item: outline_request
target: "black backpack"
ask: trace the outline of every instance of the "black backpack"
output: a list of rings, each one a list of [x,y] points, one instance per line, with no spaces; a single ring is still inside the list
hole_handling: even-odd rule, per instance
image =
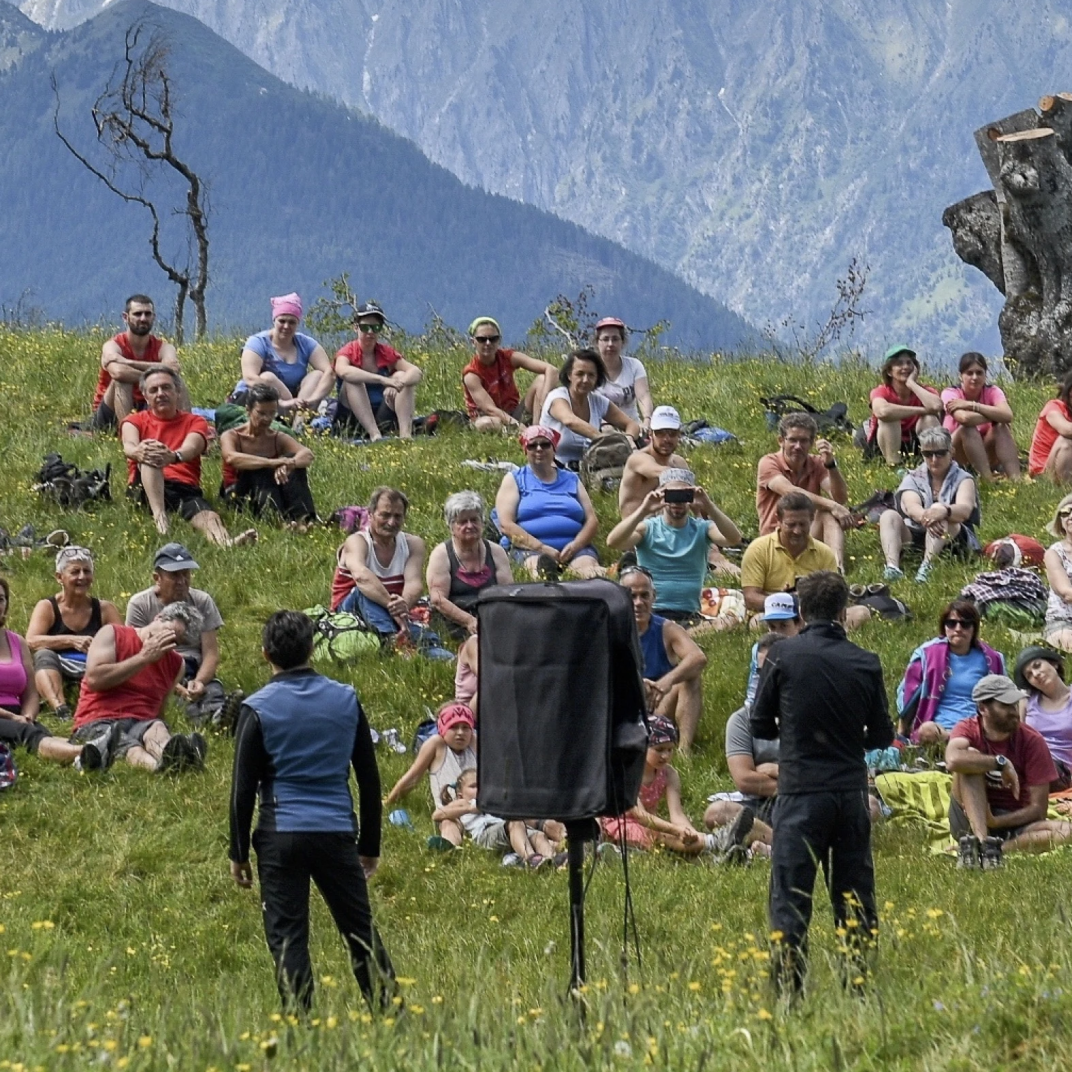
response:
[[[825,410],[821,411],[811,404],[796,396],[785,394],[780,394],[769,397],[760,397],[760,401],[764,408],[769,429],[774,430],[781,418],[788,413],[801,412],[809,414],[816,420],[820,434],[841,433],[852,436],[855,427],[847,416],[847,405],[843,402],[836,402]]]
[[[102,470],[83,471],[73,464],[65,462],[58,453],[50,453],[44,457],[44,463],[34,478],[34,489],[64,508],[79,508],[93,501],[110,501],[110,463]]]

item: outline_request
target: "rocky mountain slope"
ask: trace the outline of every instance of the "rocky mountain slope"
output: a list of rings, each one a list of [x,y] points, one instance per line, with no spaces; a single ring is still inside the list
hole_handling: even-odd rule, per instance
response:
[[[585,283],[594,283],[593,311],[619,312],[637,325],[667,317],[674,323],[668,341],[705,350],[732,347],[751,332],[741,319],[667,270],[544,211],[466,185],[422,155],[415,145],[338,103],[276,80],[194,19],[138,0],[124,0],[70,31],[47,33],[9,5],[0,3],[0,203],[4,210],[4,255],[0,260],[0,303],[10,309],[24,292],[51,317],[76,320],[114,315],[124,295],[141,289],[163,296],[169,288],[148,255],[149,222],[142,207],[121,202],[67,154],[53,131],[54,74],[65,134],[87,154],[95,151],[90,109],[122,55],[125,30],[138,18],[165,34],[177,109],[176,148],[209,184],[211,259],[210,317],[216,327],[256,324],[267,319],[267,296],[297,289],[310,300],[325,280],[347,270],[360,296],[379,298],[397,323],[419,330],[434,308],[451,325],[464,327],[479,312],[498,316],[511,339],[518,339],[558,292],[575,295]],[[147,189],[159,196],[168,253],[183,252],[169,209],[179,203],[176,189],[152,181]]]
[[[984,176],[970,137],[976,126],[1034,103],[1041,93],[1072,88],[1053,81],[1072,68],[1072,11],[1060,0],[801,0],[758,6],[737,0],[617,0],[613,2],[490,0],[165,0],[198,18],[285,80],[318,90],[369,111],[467,182],[552,210],[671,268],[758,323],[794,320],[809,328],[832,305],[835,282],[854,255],[871,266],[864,337],[874,349],[891,337],[913,337],[925,352],[946,353],[974,343],[995,348],[997,300],[986,281],[957,262],[939,219],[944,206],[976,189]],[[105,0],[21,0],[22,10],[47,27],[66,27],[101,9]]]

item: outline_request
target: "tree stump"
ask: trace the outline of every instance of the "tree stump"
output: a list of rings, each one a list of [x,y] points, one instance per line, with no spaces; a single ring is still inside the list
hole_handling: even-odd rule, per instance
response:
[[[981,128],[974,137],[994,188],[947,207],[941,221],[951,232],[955,251],[961,259],[982,271],[1006,297],[998,322],[1007,365],[1016,377],[1060,377],[1072,367],[1072,94],[1064,93],[1041,98],[1038,112],[1029,109]]]

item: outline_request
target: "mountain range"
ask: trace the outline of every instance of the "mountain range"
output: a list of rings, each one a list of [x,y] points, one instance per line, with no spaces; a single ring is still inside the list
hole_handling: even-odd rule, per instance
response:
[[[146,210],[121,201],[68,154],[52,129],[55,108],[63,132],[80,150],[100,162],[90,109],[115,72],[128,27],[139,22],[168,42],[168,66],[176,102],[176,148],[209,184],[211,254],[210,321],[218,329],[268,324],[268,296],[297,289],[309,302],[326,280],[348,270],[358,295],[381,300],[392,320],[411,330],[422,328],[434,310],[450,325],[463,328],[475,314],[495,314],[509,337],[518,340],[556,294],[576,295],[585,284],[593,284],[592,308],[643,326],[665,317],[673,323],[666,340],[686,348],[730,349],[754,333],[741,318],[663,267],[551,214],[466,184],[425,157],[413,143],[334,99],[294,88],[263,70],[194,18],[138,0],[122,0],[68,31],[46,31],[6,3],[0,3],[0,203],[3,207],[4,258],[0,258],[0,303],[10,310],[23,293],[49,317],[67,321],[115,319],[124,296],[138,290],[157,295],[163,313],[170,288],[150,259]],[[182,254],[184,241],[169,210],[182,202],[174,185],[149,175],[143,188],[161,204],[166,250]],[[129,169],[118,174],[129,185]]]
[[[743,0],[370,0],[164,0],[201,20],[284,80],[322,92],[374,115],[468,183],[553,211],[664,265],[758,324],[795,322],[810,331],[834,302],[836,282],[854,256],[871,267],[860,339],[876,349],[888,338],[915,339],[922,352],[948,353],[973,345],[994,351],[1000,298],[984,278],[957,261],[940,220],[943,207],[987,184],[971,135],[985,123],[1034,104],[1041,94],[1072,88],[1052,81],[1072,67],[1072,14],[1061,0],[791,0],[757,7]],[[108,0],[20,0],[22,10],[47,27],[67,27],[101,10]]]

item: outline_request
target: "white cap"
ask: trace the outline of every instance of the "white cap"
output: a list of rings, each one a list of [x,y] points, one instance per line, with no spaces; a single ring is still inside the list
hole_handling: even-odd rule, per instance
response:
[[[652,414],[650,425],[651,431],[664,430],[680,430],[682,422],[678,412],[673,406],[663,405],[655,408]]]

